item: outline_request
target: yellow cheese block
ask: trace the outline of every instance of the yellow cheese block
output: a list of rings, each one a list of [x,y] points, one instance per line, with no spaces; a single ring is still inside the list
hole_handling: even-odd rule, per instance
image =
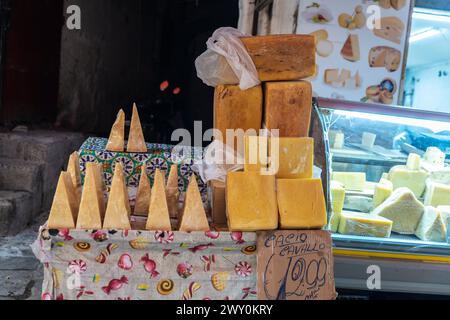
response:
[[[309,136],[309,132],[311,119],[312,103],[312,88],[310,83],[305,81],[295,81],[291,82],[271,82],[265,83],[265,114],[264,119],[265,125],[269,130],[278,129],[279,131],[278,137],[305,137]]]
[[[257,172],[262,173],[267,171],[268,161],[268,137],[262,136],[255,136],[245,135],[245,145],[244,160],[245,158],[244,167],[244,171],[249,172]]]
[[[186,194],[183,212],[180,221],[179,231],[185,232],[202,231],[209,231],[209,226],[200,192],[199,191],[196,176],[192,175],[187,189]]]
[[[332,211],[336,213],[341,213],[344,206],[344,202],[346,193],[346,191],[344,187],[340,182],[331,180],[330,184],[331,194],[332,207]]]
[[[150,199],[149,212],[146,227],[147,230],[156,231],[171,231],[171,225],[167,202],[165,190],[165,186],[164,177],[159,169],[156,169],[154,177],[154,181]]]
[[[178,186],[178,166],[175,164],[171,166],[166,186],[166,194],[169,213],[171,218],[178,218],[179,191]]]
[[[114,229],[127,230],[131,229],[130,221],[129,218],[131,213],[130,210],[128,195],[126,188],[123,171],[123,166],[120,162],[116,162],[115,167],[114,174],[105,215],[103,226],[104,229]]]
[[[427,206],[422,217],[420,222],[416,230],[415,235],[420,239],[424,241],[446,242],[446,227],[442,218],[440,211],[433,207]]]
[[[382,203],[392,194],[393,190],[393,183],[386,179],[381,179],[380,181],[375,187],[373,199],[373,207],[374,209],[380,205]]]
[[[81,200],[76,227],[78,229],[102,229],[102,220],[104,212],[101,211],[104,209],[104,202],[101,187],[98,183],[97,170],[98,168],[96,164],[90,162],[86,164],[86,172]]]
[[[59,229],[63,228],[74,229],[77,218],[77,207],[75,190],[74,190],[71,178],[69,173],[65,172],[61,172],[58,182],[52,205],[50,212],[48,221],[47,225],[49,229]]]
[[[256,86],[247,90],[241,90],[238,85],[220,85],[216,87],[214,97],[214,128],[221,133],[221,137],[215,138],[222,141],[230,146],[233,144],[234,150],[237,150],[243,154],[244,138],[244,133],[248,130],[252,130],[253,134],[257,134],[261,128],[262,120],[263,95],[261,86]],[[228,132],[228,139],[227,136],[227,129],[240,130],[239,132]]]
[[[426,171],[422,170],[412,170],[405,166],[393,166],[389,172],[389,179],[393,184],[394,190],[404,187],[408,188],[415,194],[416,198],[420,198],[423,194],[425,190],[426,185],[426,181],[429,175]]]
[[[112,127],[109,138],[106,147],[106,151],[122,152],[124,151],[125,129],[125,114],[122,109],[121,109],[118,114],[115,122]]]
[[[247,231],[270,230],[278,229],[278,212],[275,185],[275,176],[271,175],[263,175],[253,172],[231,172],[227,174],[226,189],[226,205],[228,224],[230,231]]]
[[[268,36],[246,37],[241,38],[242,41],[253,61],[259,74],[259,79],[263,82],[267,81],[294,80],[303,79],[315,75],[316,70],[315,37],[310,35],[266,35]]]
[[[329,223],[328,228],[330,231],[335,233],[338,231],[341,217],[341,212],[337,213],[338,212],[332,212],[331,215]]]
[[[151,189],[150,182],[147,175],[146,170],[146,166],[144,163],[141,167],[140,179],[138,188],[136,196],[136,200],[134,210],[134,214],[140,216],[147,216],[149,208],[151,193]]]
[[[425,193],[424,202],[425,206],[435,206],[433,207],[450,205],[450,185],[446,185],[441,183],[429,182],[427,185],[427,189]]]
[[[344,212],[341,215],[339,227],[339,233],[347,235],[369,236],[372,237],[390,237],[393,223],[391,220],[378,216],[371,215],[362,213]]]
[[[133,109],[131,122],[128,142],[127,145],[127,152],[144,153],[148,151],[146,145],[138,112],[136,104],[133,104]]]
[[[327,223],[327,219],[326,206],[321,179],[277,179],[277,196],[279,212],[280,228],[283,229],[322,229]]]
[[[277,178],[282,179],[309,179],[313,177],[314,149],[314,139],[305,137],[299,138],[278,138],[272,137],[269,141],[270,171],[275,173]]]
[[[339,182],[343,184],[345,189],[347,190],[362,191],[365,189],[366,181],[366,174],[363,172],[333,172],[332,175],[332,180],[338,181]]]
[[[101,215],[102,219],[104,218],[106,209],[105,196],[106,186],[103,179],[104,175],[103,168],[102,164],[98,163],[94,163],[90,164],[86,163],[86,167],[91,166],[95,174],[94,177],[95,177],[96,189],[98,195],[100,210]]]
[[[81,194],[82,188],[80,170],[79,159],[78,154],[79,153],[75,152],[70,155],[67,167],[67,171],[70,175],[73,186],[78,202],[81,200]]]

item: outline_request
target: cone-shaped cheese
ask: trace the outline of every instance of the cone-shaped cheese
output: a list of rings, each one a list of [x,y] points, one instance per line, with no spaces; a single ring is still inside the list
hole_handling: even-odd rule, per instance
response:
[[[58,229],[65,228],[74,229],[77,213],[77,207],[76,198],[71,179],[70,174],[66,172],[61,172],[57,186],[50,213],[48,221],[48,229]]]
[[[78,154],[79,153],[75,152],[70,155],[67,167],[67,171],[70,175],[74,190],[75,190],[75,194],[78,200],[78,203],[81,199],[81,179],[79,161]]]
[[[445,242],[446,240],[446,227],[443,220],[442,216],[439,210],[431,206],[427,206],[416,230],[415,235],[420,239],[424,241]]]
[[[209,231],[209,226],[202,200],[197,183],[195,175],[192,175],[187,189],[183,213],[181,217],[179,231],[187,232],[198,231]]]
[[[134,211],[135,215],[143,216],[147,216],[149,208],[151,193],[151,189],[150,182],[147,175],[146,170],[145,164],[141,166],[141,174],[137,193],[136,197],[136,201]]]
[[[113,178],[107,207],[104,221],[103,225],[103,229],[123,229],[127,230],[131,229],[130,220],[129,221],[130,211],[129,201],[125,183],[122,164],[118,161],[115,166],[114,174]]]
[[[139,116],[136,104],[134,104],[129,135],[127,147],[127,152],[147,152],[147,149],[143,133]]]
[[[94,163],[93,166],[93,171],[95,172],[96,190],[98,195],[100,207],[100,211],[102,219],[102,221],[105,215],[106,207],[104,193],[106,190],[106,185],[105,185],[103,177],[104,177],[103,168],[102,164]]]
[[[148,217],[146,227],[147,230],[158,231],[171,231],[171,226],[166,197],[165,190],[165,185],[164,178],[160,170],[157,169],[154,176],[154,182],[151,194]]]
[[[108,142],[106,146],[106,150],[111,151],[119,152],[123,152],[124,151],[124,147],[125,115],[123,111],[124,110],[120,110],[117,116],[117,118],[115,122],[112,127]]]
[[[178,180],[178,169],[177,165],[172,165],[170,171],[168,180],[166,186],[166,194],[169,213],[170,217],[173,218],[177,218],[178,216],[178,203],[179,199]]]
[[[86,173],[81,201],[80,208],[76,225],[77,229],[102,229],[102,220],[104,205],[104,201],[101,188],[98,179],[98,165],[94,163],[86,163]]]

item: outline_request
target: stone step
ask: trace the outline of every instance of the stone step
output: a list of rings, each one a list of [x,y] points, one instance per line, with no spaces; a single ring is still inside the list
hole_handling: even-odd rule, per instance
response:
[[[32,193],[25,191],[14,191],[0,190],[0,236],[15,235],[25,229],[33,219],[36,214],[33,210],[35,210],[34,206]]]

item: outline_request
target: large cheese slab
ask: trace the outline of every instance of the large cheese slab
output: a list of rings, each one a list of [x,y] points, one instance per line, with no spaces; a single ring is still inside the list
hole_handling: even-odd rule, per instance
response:
[[[112,127],[106,148],[105,148],[107,151],[122,152],[124,151],[125,131],[125,114],[122,109],[118,113],[116,120]]]
[[[129,137],[127,145],[127,152],[142,153],[147,152],[147,148],[146,145],[138,112],[136,104],[133,104],[132,118],[130,128]]]
[[[262,136],[246,135],[245,138],[244,164],[244,171],[249,172],[257,172],[262,173],[267,171],[267,167],[269,162],[268,156],[269,148],[269,141],[268,137]]]
[[[361,213],[347,212],[342,212],[339,225],[339,233],[349,235],[367,236],[376,237],[390,237],[393,223],[391,220],[378,216]]]
[[[277,197],[279,212],[280,229],[322,229],[327,223],[327,217],[325,199],[321,179],[277,179]]]
[[[259,74],[259,80],[264,81],[297,80],[315,75],[316,71],[315,37],[310,35],[267,35],[269,36],[247,37],[240,38],[242,41],[253,61]]]
[[[391,196],[387,199],[372,212],[372,215],[386,218],[393,221],[392,231],[402,234],[414,234],[422,216],[424,211],[424,207],[422,203],[418,201],[413,192],[407,188],[399,188],[393,192]]]
[[[426,206],[425,210],[421,220],[416,230],[415,235],[420,239],[424,241],[445,242],[446,240],[446,227],[443,220],[440,212],[435,208],[430,206]]]
[[[166,188],[166,195],[169,213],[171,218],[178,218],[178,213],[179,207],[178,209],[179,200],[178,177],[178,166],[175,164],[170,167],[169,177],[167,181]]]
[[[305,81],[295,81],[291,82],[271,82],[265,83],[265,114],[264,119],[265,125],[269,130],[279,129],[279,137],[305,137],[309,136],[309,132],[311,119],[312,103],[312,88],[310,83]]]
[[[433,206],[433,207],[450,205],[450,185],[446,185],[441,183],[432,182],[428,182],[426,192],[425,191],[424,204],[427,206]]]
[[[101,187],[98,183],[97,171],[97,165],[90,162],[86,164],[86,173],[79,211],[76,226],[77,229],[102,229],[102,223],[104,203]]]
[[[77,218],[77,206],[75,192],[69,172],[61,172],[54,197],[47,224],[49,229],[58,229],[63,228],[74,229]]]
[[[234,144],[234,150],[243,151],[244,137],[244,133],[248,130],[252,130],[254,134],[258,133],[262,123],[263,94],[261,86],[256,86],[247,90],[242,90],[236,85],[220,85],[216,87],[214,97],[214,128],[220,132],[223,137],[215,137],[229,145]],[[229,132],[230,139],[227,139],[227,129],[237,130],[240,129],[240,132]]]
[[[366,174],[363,172],[333,172],[332,175],[332,180],[338,181],[339,182],[343,184],[343,185],[346,190],[363,191],[365,187],[366,181]]]
[[[253,172],[231,172],[227,174],[226,189],[226,205],[228,224],[230,231],[248,231],[271,230],[277,229],[278,225],[278,211],[275,187],[275,176],[271,175],[263,175]]]
[[[406,166],[400,165],[392,167],[389,173],[389,179],[393,184],[394,190],[400,188],[405,187],[410,189],[418,199],[422,196],[425,190],[426,185],[426,181],[429,175],[426,171],[422,170],[411,170]]]
[[[382,203],[392,194],[393,190],[393,183],[386,179],[381,179],[380,181],[375,187],[373,199],[373,207],[374,209],[380,205]]]
[[[147,175],[146,170],[146,165],[141,165],[141,171],[138,189],[137,191],[135,205],[134,210],[134,214],[140,216],[147,216],[149,208],[151,193],[151,189],[150,182]]]
[[[309,179],[313,177],[314,149],[314,139],[306,137],[296,138],[284,138],[286,137],[276,138],[274,137],[269,140],[270,171],[276,173],[276,177],[282,179]]]
[[[165,184],[164,177],[159,169],[156,169],[154,177],[154,182],[151,194],[148,217],[146,225],[146,230],[157,231],[171,231],[171,225],[167,202],[165,190]]]
[[[179,231],[185,232],[202,231],[209,231],[209,226],[202,200],[198,187],[195,175],[192,175],[186,193],[184,207],[182,215],[180,221]]]

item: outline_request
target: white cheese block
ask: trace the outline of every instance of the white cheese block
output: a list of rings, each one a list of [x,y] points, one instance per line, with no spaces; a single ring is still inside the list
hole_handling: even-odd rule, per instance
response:
[[[333,172],[332,175],[332,180],[335,180],[343,184],[346,190],[350,190],[363,191],[365,187],[366,179],[366,174],[363,172]]]
[[[381,179],[379,183],[376,185],[373,198],[373,207],[374,209],[380,205],[382,203],[392,194],[393,190],[393,186],[392,182],[386,179]]]
[[[420,155],[414,153],[410,153],[407,160],[407,165],[408,169],[413,170],[419,170],[421,167],[421,159]]]
[[[425,205],[434,206],[434,207],[441,206],[450,205],[450,185],[443,184],[434,182],[427,182],[427,189],[425,193],[424,202]]]
[[[450,206],[438,206],[437,209],[441,214],[445,227],[448,228],[450,221]]]
[[[427,163],[432,165],[437,169],[443,168],[444,167],[445,159],[445,153],[440,150],[439,148],[435,147],[428,147],[425,153],[423,160]]]
[[[414,234],[422,216],[424,211],[424,207],[422,203],[418,201],[413,192],[407,188],[399,188],[393,192],[391,196],[375,209],[371,214],[383,217],[393,221],[392,231],[402,234]]]
[[[363,146],[369,149],[373,149],[375,142],[376,138],[376,134],[371,133],[367,132],[363,132],[362,137],[362,146]]]
[[[411,190],[417,198],[420,198],[425,190],[426,185],[426,181],[429,175],[426,171],[422,170],[412,170],[405,166],[395,166],[390,169],[389,175],[389,179],[393,184],[394,190],[405,187]]]
[[[435,207],[427,206],[419,224],[416,230],[415,235],[421,240],[425,241],[446,242],[446,228],[440,213]]]
[[[431,181],[440,183],[450,185],[450,168],[447,167],[445,168],[431,171],[430,173],[429,180]]]
[[[337,149],[342,149],[344,147],[344,143],[345,137],[344,133],[340,132],[336,133],[333,145],[332,144],[332,148]]]

